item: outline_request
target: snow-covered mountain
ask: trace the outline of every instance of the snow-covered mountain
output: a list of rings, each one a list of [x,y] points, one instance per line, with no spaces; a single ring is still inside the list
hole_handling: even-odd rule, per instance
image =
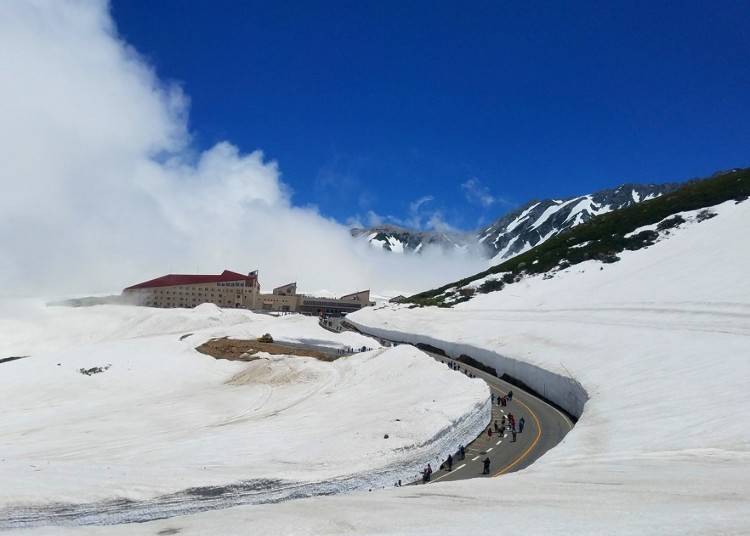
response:
[[[392,225],[385,225],[371,228],[354,228],[350,230],[353,237],[366,239],[372,247],[396,253],[419,253],[428,247],[438,247],[444,250],[464,250],[471,244],[477,243],[472,233],[459,233],[444,231],[420,231]]]
[[[519,209],[505,215],[486,227],[473,232],[463,233],[430,230],[422,231],[389,225],[367,228],[354,228],[350,230],[353,237],[367,240],[372,247],[396,253],[418,253],[429,247],[437,246],[445,250],[461,250],[489,258],[494,262],[499,262],[524,252],[565,230],[590,220],[594,216],[621,209],[646,200],[652,199],[677,188],[679,184],[625,184],[613,189],[602,190],[591,194],[563,199],[551,199],[530,202]]]
[[[564,231],[585,222],[598,215],[628,207],[640,202],[654,198],[676,189],[679,184],[626,184],[613,189],[602,190],[592,194],[564,199],[550,199],[542,201],[532,201],[520,209],[504,216],[477,233],[477,240],[486,246],[494,262],[498,262],[522,253]]]

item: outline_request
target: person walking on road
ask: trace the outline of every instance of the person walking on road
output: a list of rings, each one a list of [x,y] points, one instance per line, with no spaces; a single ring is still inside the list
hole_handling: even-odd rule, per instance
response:
[[[507,395],[508,401],[512,401],[513,394],[512,390],[510,391],[509,391]]]
[[[490,474],[490,464],[491,462],[488,456],[483,461],[483,474],[487,475]]]
[[[521,433],[522,433],[525,425],[525,421],[523,417],[521,417],[518,424],[518,432]]]
[[[511,434],[512,432],[512,442],[516,442],[517,433],[515,429],[512,429]]]
[[[460,459],[463,460],[465,459],[465,448],[462,444],[459,448]]]
[[[450,471],[452,470],[453,462],[453,458],[451,454],[449,454],[447,460],[447,465],[448,469],[446,470]]]
[[[497,420],[495,420],[494,423],[494,429],[495,433],[499,433],[500,432]]]

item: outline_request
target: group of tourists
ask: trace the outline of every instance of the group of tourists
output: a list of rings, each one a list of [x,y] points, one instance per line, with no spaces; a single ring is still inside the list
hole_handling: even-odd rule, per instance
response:
[[[453,467],[454,459],[453,455],[449,454],[445,462],[441,465],[441,469],[443,469],[447,471],[451,471]],[[456,460],[464,460],[466,456],[466,450],[464,445],[460,445],[458,450],[456,454]]]
[[[372,348],[364,346],[354,349],[356,348],[348,347],[349,346],[342,348],[336,350],[337,353],[341,355],[345,355],[352,354],[356,352],[362,352],[374,350]]]
[[[511,412],[507,415],[503,414],[498,422],[496,418],[492,424],[488,427],[487,432],[488,437],[492,437],[493,433],[502,435],[509,431],[515,443],[518,433],[522,433],[525,425],[525,420],[522,416],[517,422],[515,417]],[[456,454],[456,458],[450,453],[439,469],[447,471],[452,471],[455,460],[464,460],[466,455],[466,449],[464,445],[461,445]],[[493,407],[496,402],[499,407],[507,407],[513,398],[513,393],[511,389],[506,395],[502,396],[491,393],[491,400]],[[455,371],[461,372],[471,378],[477,377],[471,371],[466,368],[462,368],[458,363],[451,361],[440,361],[445,364],[451,369]],[[433,470],[429,462],[422,472],[422,482],[426,484],[431,481]],[[482,475],[490,475],[491,460],[488,456],[482,461],[483,467]]]
[[[507,395],[503,396],[498,395],[497,397],[493,394],[491,395],[493,405],[497,400],[497,405],[502,407],[506,407],[509,402],[512,401],[513,394],[512,390],[508,391]]]
[[[522,416],[517,424],[513,414],[509,412],[508,416],[502,415],[499,424],[497,419],[487,430],[488,436],[491,437],[493,433],[499,434],[503,434],[507,431],[511,432],[513,442],[516,442],[517,433],[522,433],[525,426],[525,420]]]
[[[465,368],[460,367],[458,364],[450,361],[446,362],[441,360],[441,362],[448,365],[452,370],[464,373],[466,375],[471,378],[475,378],[477,376],[476,375],[472,373],[472,372]]]

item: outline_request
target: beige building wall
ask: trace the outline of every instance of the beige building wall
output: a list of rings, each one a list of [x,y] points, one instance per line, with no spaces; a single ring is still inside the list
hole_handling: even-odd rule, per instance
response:
[[[292,312],[297,311],[300,302],[301,296],[297,295],[296,290],[296,283],[295,282],[274,288],[271,294],[259,294],[258,299],[258,308],[263,310],[278,311],[287,311]]]
[[[291,283],[275,288],[271,294],[261,294],[257,278],[252,281],[242,280],[126,289],[122,292],[129,300],[140,305],[164,308],[192,308],[203,303],[211,303],[224,308],[242,308],[254,310],[289,312],[301,312],[305,314],[328,314],[345,313],[369,305],[369,290],[350,294],[337,299],[306,296],[296,293],[296,283]]]
[[[258,286],[247,286],[245,281],[226,282],[180,285],[124,290],[126,296],[135,298],[137,303],[146,306],[169,308],[180,307],[191,308],[204,303],[212,303],[224,308],[244,308],[253,309],[258,307]]]
[[[341,296],[340,300],[343,301],[358,303],[364,307],[370,304],[370,290],[366,290],[342,296]]]
[[[259,294],[258,302],[260,303],[258,309],[276,311],[297,311],[301,296],[297,295],[265,294]]]

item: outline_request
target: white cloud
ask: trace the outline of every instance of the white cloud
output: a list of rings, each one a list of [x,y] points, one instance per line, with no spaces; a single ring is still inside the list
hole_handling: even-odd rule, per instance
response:
[[[501,198],[496,197],[491,194],[488,187],[482,184],[478,178],[471,178],[461,184],[461,187],[464,192],[465,197],[470,203],[477,204],[483,207],[487,208],[499,202],[506,204],[507,202]]]
[[[428,218],[426,226],[428,229],[432,229],[436,231],[458,233],[462,231],[452,226],[445,221],[442,212],[436,211],[431,214]]]
[[[384,224],[387,218],[382,216],[371,210],[368,210],[366,215],[367,217],[367,223],[369,227],[380,226]]]
[[[167,272],[180,272],[261,269],[261,281],[267,286],[296,278],[304,289],[330,288],[339,292],[355,288],[415,290],[481,269],[482,261],[443,257],[428,260],[377,253],[350,238],[347,227],[320,215],[315,208],[295,206],[276,163],[266,160],[260,150],[248,153],[225,141],[201,153],[192,146],[187,128],[188,99],[177,86],[163,83],[137,53],[118,37],[105,2],[39,1],[0,3],[0,164],[0,270],[5,294],[49,295],[54,293],[110,291]],[[415,206],[415,214],[426,201]]]
[[[423,221],[430,218],[431,214],[421,208],[426,204],[434,201],[434,197],[430,195],[426,195],[410,203],[408,215],[404,223],[407,226],[416,229],[423,229]]]
[[[423,205],[434,200],[434,196],[428,195],[420,198],[410,203],[410,213],[414,213],[418,212]]]

